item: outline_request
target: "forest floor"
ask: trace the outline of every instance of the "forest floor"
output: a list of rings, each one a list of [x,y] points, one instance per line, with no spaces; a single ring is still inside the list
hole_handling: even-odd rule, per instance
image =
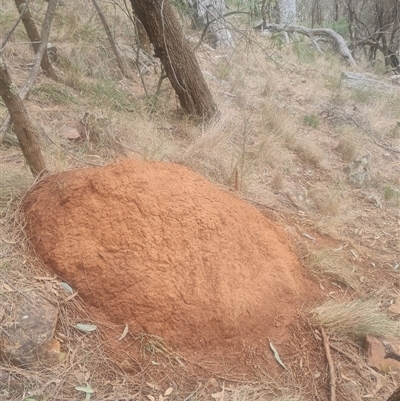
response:
[[[90,169],[127,159],[176,163],[191,169],[225,192],[256,209],[287,235],[296,253],[301,271],[313,281],[314,289],[298,308],[298,315],[286,328],[287,341],[277,350],[287,369],[281,368],[268,346],[261,355],[257,347],[243,348],[239,357],[246,361],[246,369],[234,369],[229,355],[204,355],[199,359],[186,350],[181,354],[155,333],[125,332],[123,322],[111,322],[78,296],[65,302],[58,283],[64,278],[54,275],[32,252],[21,222],[20,209],[22,198],[35,185],[13,132],[9,133],[1,146],[0,207],[1,236],[0,295],[2,302],[16,292],[38,289],[59,306],[59,321],[56,332],[67,358],[57,366],[31,371],[4,363],[0,369],[8,374],[13,386],[0,389],[3,399],[81,400],[86,396],[75,387],[89,385],[93,389],[92,400],[266,400],[277,401],[326,400],[329,394],[329,374],[319,325],[323,325],[330,336],[333,362],[336,369],[337,400],[369,398],[384,401],[400,383],[399,372],[375,372],[367,366],[363,340],[366,334],[384,334],[375,327],[389,322],[396,323],[398,316],[388,311],[400,295],[400,87],[387,92],[373,87],[358,89],[349,87],[341,74],[345,71],[358,72],[388,84],[383,62],[378,60],[373,68],[358,60],[359,66],[350,68],[327,46],[324,57],[300,38],[286,44],[280,36],[264,36],[250,27],[236,30],[236,48],[216,50],[204,43],[197,48],[196,55],[220,113],[210,123],[196,124],[183,113],[168,81],[164,80],[156,94],[161,70],[157,60],[135,51],[133,26],[124,13],[110,6],[106,13],[124,57],[129,77],[121,77],[102,27],[89,1],[80,7],[64,2],[59,5],[50,37],[53,62],[60,80],[55,82],[40,74],[27,102],[28,112],[41,133],[40,140],[49,170],[53,174],[83,168]],[[19,88],[26,79],[33,55],[20,25],[3,52],[15,83]],[[0,26],[2,36],[9,30],[17,16],[12,4],[1,5]],[[99,326],[95,332],[83,333],[75,330],[76,322],[91,322]],[[42,2],[32,0],[31,7],[38,22],[43,17]],[[190,41],[196,45],[200,34],[185,27]],[[0,116],[3,121],[8,111],[0,101]],[[371,318],[366,327],[362,327],[363,312]],[[82,134],[79,139],[69,137],[75,128]]]

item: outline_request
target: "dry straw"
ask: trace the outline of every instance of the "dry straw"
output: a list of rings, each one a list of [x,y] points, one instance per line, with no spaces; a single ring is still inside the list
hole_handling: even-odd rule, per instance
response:
[[[388,315],[381,311],[378,301],[372,299],[368,300],[357,300],[338,303],[340,302],[330,300],[312,310],[312,317],[315,324],[323,326],[329,333],[339,337],[349,337],[353,339],[361,339],[366,335],[370,335],[390,337],[400,337],[400,327],[399,323],[391,319]]]

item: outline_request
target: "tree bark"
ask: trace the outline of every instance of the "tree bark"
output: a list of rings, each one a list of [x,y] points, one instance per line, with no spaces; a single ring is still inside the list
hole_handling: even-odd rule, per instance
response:
[[[58,0],[48,0],[49,4],[47,8],[45,17],[43,22],[41,34],[41,41],[40,43],[34,59],[33,66],[31,70],[28,78],[23,87],[19,93],[19,97],[23,100],[25,100],[29,93],[36,79],[40,67],[40,63],[42,59],[43,55],[47,48],[47,44],[51,25],[55,12]],[[6,118],[0,129],[0,144],[1,144],[11,124],[11,118],[10,113]]]
[[[277,22],[280,24],[295,24],[296,22],[296,0],[277,0],[278,16],[279,21]]]
[[[13,83],[10,76],[3,58],[0,53],[0,95],[3,99],[14,123],[14,130],[19,142],[22,152],[26,159],[32,173],[35,177],[45,172],[46,168],[44,158],[42,154],[37,135],[37,131],[33,125],[30,119],[22,100],[19,96],[16,87]]]
[[[214,48],[223,47],[234,47],[234,44],[231,32],[226,26],[226,22],[224,16],[226,7],[225,4],[225,0],[197,0],[197,19],[200,20],[203,26],[209,25],[212,38],[211,42]]]
[[[31,41],[35,53],[37,53],[41,42],[41,37],[39,33],[35,23],[30,12],[29,7],[25,0],[14,0],[18,10],[21,15],[22,13],[22,20],[30,41]],[[41,60],[41,67],[48,77],[56,81],[58,80],[57,75],[53,68],[48,56],[47,49],[46,49]]]
[[[155,57],[160,58],[169,79],[179,99],[181,106],[188,114],[202,118],[207,119],[211,118],[216,113],[217,109],[203,76],[196,58],[187,40],[168,0],[131,0],[132,7],[137,17],[141,21],[154,48]]]

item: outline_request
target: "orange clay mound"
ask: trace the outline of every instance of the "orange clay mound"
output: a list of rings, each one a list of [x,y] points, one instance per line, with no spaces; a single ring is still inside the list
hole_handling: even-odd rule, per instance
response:
[[[126,160],[103,168],[75,170],[47,177],[37,184],[28,194],[23,205],[28,236],[47,267],[73,286],[88,304],[101,310],[115,323],[128,324],[131,332],[153,334],[163,338],[176,349],[185,351],[223,347],[239,344],[252,346],[271,339],[279,342],[288,326],[298,315],[300,307],[312,293],[317,294],[316,286],[306,278],[287,235],[252,206],[215,186],[197,174],[177,164]]]

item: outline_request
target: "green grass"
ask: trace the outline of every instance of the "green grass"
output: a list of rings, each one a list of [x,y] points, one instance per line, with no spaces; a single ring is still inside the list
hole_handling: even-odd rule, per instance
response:
[[[350,94],[350,99],[355,102],[359,104],[365,104],[370,105],[377,100],[382,96],[382,94],[373,89],[367,88],[363,88],[359,89],[352,89],[351,93]]]
[[[293,50],[297,57],[297,60],[301,63],[306,64],[310,64],[314,63],[317,57],[317,51],[312,47],[311,47],[309,43],[302,40],[298,40],[293,43]]]
[[[303,117],[303,124],[305,125],[313,128],[316,129],[319,127],[319,121],[318,117],[313,114],[308,114]]]
[[[46,104],[64,105],[73,104],[78,104],[77,98],[70,89],[63,86],[51,83],[45,83],[34,87],[31,92],[35,96],[37,101]]]
[[[100,106],[104,107],[108,107],[115,111],[133,111],[135,107],[134,106],[133,99],[130,94],[118,88],[118,83],[114,81],[108,80],[95,79],[95,80],[86,83],[84,87],[84,91],[86,95],[94,104]]]
[[[325,28],[331,29],[338,33],[340,35],[345,39],[347,38],[348,34],[348,22],[343,18],[341,18],[337,21],[332,21],[331,23],[325,24],[324,25]]]
[[[400,188],[397,188],[390,185],[389,185],[384,188],[384,197],[387,202],[391,202],[397,204],[395,205],[399,205],[400,203]]]

